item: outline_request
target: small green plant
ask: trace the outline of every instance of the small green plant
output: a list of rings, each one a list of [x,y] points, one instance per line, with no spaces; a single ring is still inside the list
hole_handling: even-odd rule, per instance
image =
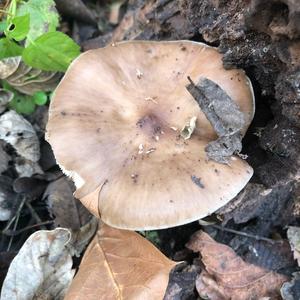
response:
[[[46,93],[41,91],[37,92],[31,96],[29,95],[25,95],[20,93],[14,89],[4,81],[3,80],[2,85],[3,89],[11,91],[15,94],[14,95],[13,99],[9,102],[9,107],[19,113],[27,115],[32,114],[35,110],[36,106],[41,106],[47,104],[48,101],[51,97],[51,93]]]
[[[0,59],[3,59],[17,56],[21,56],[24,63],[31,67],[45,71],[62,72],[66,71],[71,61],[77,57],[80,53],[80,48],[72,39],[62,32],[57,31],[59,24],[59,16],[56,10],[54,0],[30,0],[26,1],[18,0],[9,0],[6,5],[7,9],[1,12],[4,17],[0,24],[0,33],[2,32],[5,37],[0,38]],[[26,95],[19,93],[4,80],[2,80],[2,87],[13,92],[15,96],[9,104],[9,107],[23,114],[29,114],[33,113],[37,105],[44,105],[48,102],[49,94],[42,91],[39,91],[32,95]]]
[[[55,4],[53,0],[30,0],[26,1],[16,0],[11,0],[7,10],[3,12],[6,17],[0,24],[0,29],[6,36],[0,39],[0,59],[16,56],[22,56],[23,61],[28,65],[32,67],[47,71],[60,71],[64,72],[68,67],[72,60],[76,58],[80,53],[80,47],[69,37],[65,34],[56,30],[59,24],[59,16],[55,8]]]

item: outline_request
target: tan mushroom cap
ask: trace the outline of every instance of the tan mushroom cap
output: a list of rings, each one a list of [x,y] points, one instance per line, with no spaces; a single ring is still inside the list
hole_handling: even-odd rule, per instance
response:
[[[252,176],[252,168],[238,157],[232,157],[230,165],[226,165],[207,160],[204,148],[209,141],[216,139],[215,132],[196,102],[186,89],[189,75],[195,83],[203,76],[217,83],[239,106],[246,119],[245,132],[252,119],[254,111],[252,85],[242,70],[225,70],[222,65],[222,56],[215,49],[204,44],[186,41],[166,42],[133,41],[125,42],[86,52],[73,62],[57,89],[51,103],[47,133],[48,139],[53,148],[57,161],[64,170],[73,177],[78,188],[75,194],[92,213],[101,217],[104,222],[114,227],[136,230],[159,229],[185,224],[209,215],[232,199],[242,189]],[[196,129],[189,140],[179,138],[180,130],[193,116],[197,117]]]

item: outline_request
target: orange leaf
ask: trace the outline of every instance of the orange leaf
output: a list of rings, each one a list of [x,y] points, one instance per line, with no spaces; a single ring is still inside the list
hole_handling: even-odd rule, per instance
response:
[[[156,300],[163,299],[168,283],[170,270],[175,266],[175,262],[171,261],[165,256],[149,242],[138,234],[130,231],[116,229],[102,223],[100,229],[86,251],[81,263],[79,270],[72,283],[65,300],[77,300],[81,299],[90,300],[95,299],[99,300],[130,299]]]
[[[196,287],[199,294],[203,298],[207,297],[211,300],[242,300],[259,299],[265,297],[271,297],[272,300],[279,299],[279,290],[281,286],[288,278],[272,271],[244,262],[229,246],[215,242],[206,232],[198,231],[192,238],[187,247],[196,252],[200,252],[204,264],[206,268],[197,279],[196,283]]]

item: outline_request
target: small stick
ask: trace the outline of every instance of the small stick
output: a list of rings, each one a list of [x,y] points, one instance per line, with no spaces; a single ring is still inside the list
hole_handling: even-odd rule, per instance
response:
[[[9,221],[5,228],[2,230],[4,231],[8,230],[13,223],[17,216],[18,215],[19,215],[26,201],[26,197],[23,196],[22,200],[19,205],[15,214]]]
[[[30,203],[26,202],[26,205],[30,212],[32,216],[36,221],[36,222],[42,224],[40,223],[44,223],[43,222],[38,215],[34,210]],[[42,225],[41,228],[42,229],[46,230],[47,229],[46,227]]]
[[[19,230],[10,230],[2,231],[2,234],[4,234],[8,236],[16,236],[20,234],[21,234],[21,233],[34,228],[39,227],[43,225],[49,225],[54,223],[54,221],[47,221],[43,222],[36,224],[25,227]]]
[[[18,213],[18,215],[16,217],[13,229],[15,231],[17,227],[20,215],[20,213]],[[7,251],[8,253],[10,249],[13,241],[14,236],[11,236],[8,244]]]
[[[225,228],[221,226],[213,224],[210,224],[205,226],[210,226],[216,229],[227,232],[253,239],[260,240],[273,244],[280,243],[282,243],[282,241],[277,241],[267,238],[256,235],[251,234],[239,231],[233,230],[234,229]]]

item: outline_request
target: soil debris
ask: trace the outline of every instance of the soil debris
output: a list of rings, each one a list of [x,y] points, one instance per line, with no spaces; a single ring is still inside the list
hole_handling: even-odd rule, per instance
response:
[[[196,125],[197,117],[193,116],[182,129],[180,134],[182,138],[186,140],[191,138],[192,134],[194,131],[196,127]]]

